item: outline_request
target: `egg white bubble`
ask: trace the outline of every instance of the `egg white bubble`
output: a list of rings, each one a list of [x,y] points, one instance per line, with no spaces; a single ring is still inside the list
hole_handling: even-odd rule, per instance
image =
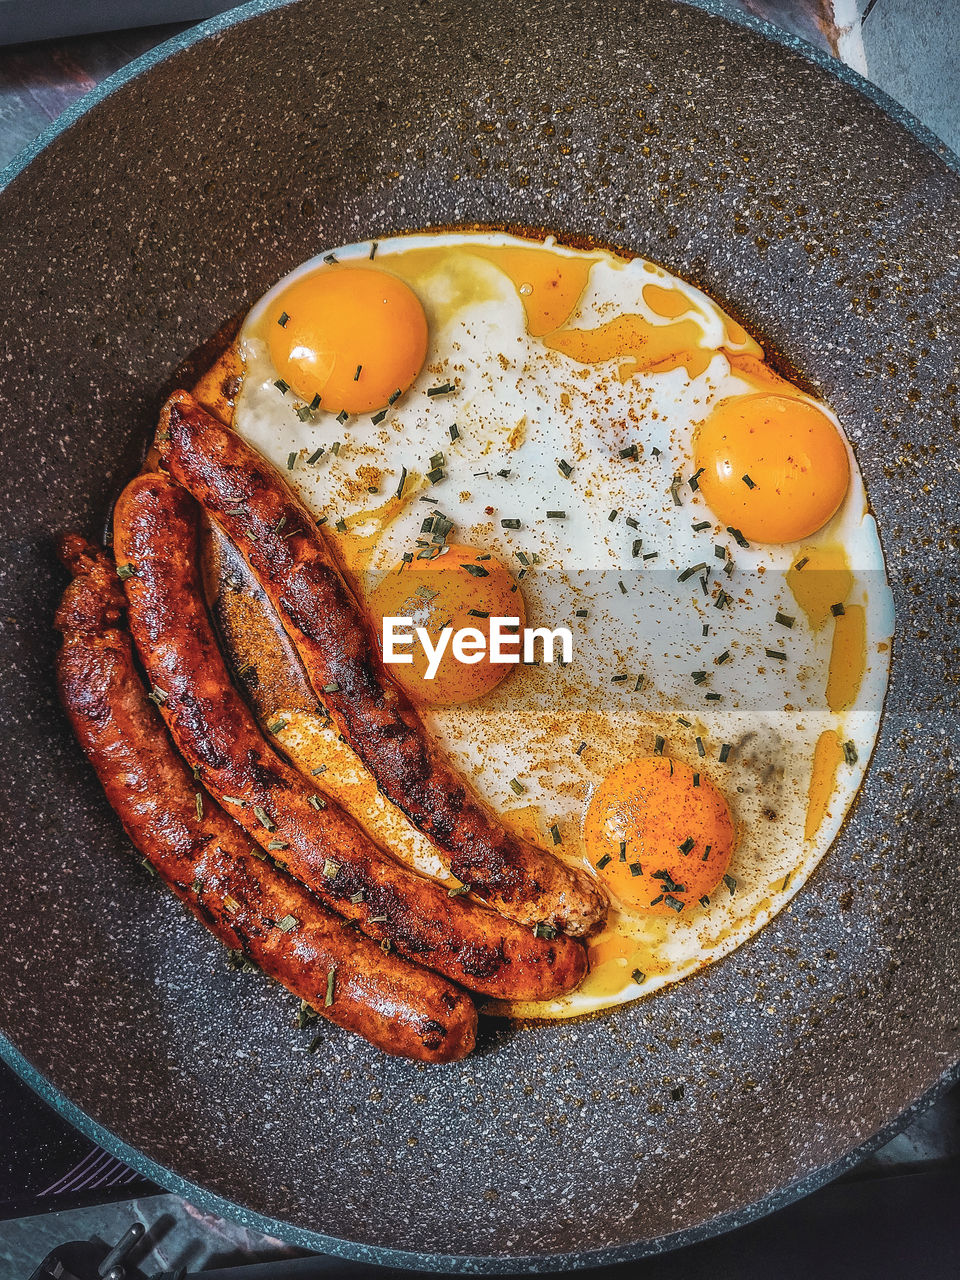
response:
[[[620,314],[641,314],[650,324],[671,324],[648,307],[642,288],[651,281],[686,295],[710,363],[694,378],[683,367],[619,379],[621,359],[581,365],[527,332],[523,300],[512,280],[492,262],[470,254],[471,245],[530,245],[510,235],[450,232],[381,240],[374,264],[405,277],[424,305],[431,333],[425,369],[380,424],[363,415],[343,423],[321,410],[302,423],[294,394],[281,394],[262,333],[264,312],[280,290],[304,273],[330,269],[320,254],[278,283],[251,311],[239,336],[246,374],[234,415],[237,431],[275,462],[311,510],[370,539],[360,585],[368,591],[416,545],[425,516],[438,510],[455,523],[449,540],[493,553],[519,573],[530,626],[569,626],[574,635],[574,660],[567,668],[519,665],[496,690],[471,704],[425,709],[429,729],[496,811],[520,810],[547,848],[554,823],[563,837],[556,854],[583,863],[582,818],[594,788],[620,764],[655,749],[703,770],[728,799],[737,830],[732,889],[722,884],[707,908],[672,920],[613,908],[606,936],[623,935],[623,953],[563,1000],[508,1010],[541,1016],[571,1016],[650,993],[733,950],[787,904],[831,845],[862,780],[878,728],[888,674],[893,609],[877,530],[850,444],[851,484],[839,512],[803,548],[841,546],[854,579],[847,601],[865,608],[867,665],[854,705],[838,715],[827,709],[824,693],[834,628],[811,629],[786,580],[798,546],[740,546],[691,485],[693,431],[719,400],[757,390],[720,351],[747,349],[715,303],[699,290],[649,262],[600,253],[568,327],[593,328]],[[814,747],[826,728],[856,743],[857,762],[841,764],[828,811],[813,840],[803,839]],[[370,242],[335,249],[338,262],[369,262]],[[404,271],[405,256],[421,249],[441,250],[423,270]],[[443,480],[433,485],[425,478],[436,454],[443,454]],[[577,257],[582,252],[546,241],[553,254]],[[429,397],[426,390],[450,382],[456,393]],[[405,468],[404,503],[391,502]],[[790,628],[776,624],[777,611],[796,620]],[[520,530],[502,528],[502,519],[521,520]]]

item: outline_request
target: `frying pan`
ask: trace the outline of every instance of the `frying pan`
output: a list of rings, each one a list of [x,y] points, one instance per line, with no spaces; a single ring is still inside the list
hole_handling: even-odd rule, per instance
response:
[[[516,4],[360,0],[333,11],[321,0],[254,4],[176,40],[111,81],[11,172],[2,197],[2,538],[4,854],[0,872],[0,1024],[5,1058],[67,1116],[134,1166],[198,1203],[309,1247],[400,1265],[497,1271],[594,1265],[663,1250],[740,1223],[805,1192],[844,1168],[943,1080],[960,1057],[960,909],[956,786],[958,419],[960,175],[946,150],[860,81],[758,25],[673,1],[523,0]],[[861,798],[820,869],[777,920],[731,957],[650,1000],[572,1024],[489,1025],[478,1053],[463,1064],[430,1070],[387,1059],[331,1029],[311,1055],[290,998],[256,974],[230,973],[217,946],[143,875],[55,705],[51,616],[62,581],[50,547],[55,530],[100,528],[111,495],[134,467],[170,370],[223,321],[318,248],[413,227],[505,222],[594,237],[641,252],[705,287],[789,359],[838,412],[855,445],[883,536],[899,621],[884,723]]]

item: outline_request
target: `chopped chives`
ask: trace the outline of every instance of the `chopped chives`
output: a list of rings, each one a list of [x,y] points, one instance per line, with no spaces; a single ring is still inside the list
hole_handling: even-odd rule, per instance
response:
[[[722,763],[726,763],[732,751],[732,744],[728,743],[723,743],[720,749],[719,756],[719,761]]]
[[[546,516],[549,519],[566,519],[566,512],[562,510],[553,510],[547,511]]]
[[[313,453],[311,453],[307,459],[307,465],[313,465],[318,461],[325,451],[322,446],[316,449]]]
[[[553,824],[550,828],[550,833],[554,845],[560,845],[562,841],[561,833],[558,824]]]
[[[296,464],[298,458],[298,454],[296,451],[292,451],[288,454],[287,463],[287,469],[292,471]]]
[[[289,384],[282,379],[277,379],[274,383],[275,387],[280,390],[281,394],[285,395],[289,389]]]
[[[849,765],[853,765],[857,763],[858,759],[858,753],[855,745],[853,741],[849,740],[843,744],[843,749],[845,762]]]
[[[783,651],[776,650],[769,648],[764,648],[765,656],[769,657],[769,658],[781,661],[786,661],[788,655]]]
[[[605,854],[597,863],[596,866],[598,870],[604,869],[613,860],[609,854]]]
[[[684,570],[678,575],[678,581],[682,583],[687,581],[691,577],[707,568],[706,564],[702,562]]]
[[[658,735],[655,741],[654,754],[658,756],[662,756],[665,745],[665,737]]]
[[[776,622],[781,625],[788,628],[792,628],[796,621],[795,617],[785,614],[778,610],[775,617]]]
[[[279,317],[277,322],[280,327],[286,327],[290,317],[284,310]]]
[[[573,467],[562,458],[557,461],[557,464],[559,469],[565,478],[569,478],[573,472]]]
[[[843,616],[845,613],[845,606],[841,601],[831,605],[831,614],[835,617]]]
[[[500,522],[502,528],[510,530],[519,530],[521,527],[521,520],[514,518],[509,518],[507,519],[502,519]]]
[[[428,388],[426,394],[430,397],[447,394],[455,390],[455,385],[448,382],[431,388]]]
[[[756,488],[756,484],[748,474],[743,474],[742,479],[743,483],[751,490]]]

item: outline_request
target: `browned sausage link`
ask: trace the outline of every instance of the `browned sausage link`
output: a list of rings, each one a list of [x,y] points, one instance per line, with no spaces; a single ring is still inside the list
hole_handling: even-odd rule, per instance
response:
[[[57,664],[61,696],[76,733],[128,835],[168,885],[225,945],[241,951],[331,1022],[359,1034],[387,1053],[438,1063],[463,1058],[474,1046],[477,1014],[468,997],[451,983],[388,953],[321,906],[302,886],[273,867],[227,815],[202,793],[171,744],[135,670],[129,636],[118,623],[123,603],[115,570],[107,557],[88,548],[77,554],[82,541],[71,535],[63,559],[78,576],[67,589],[55,621],[65,638]]]
[[[242,550],[297,648],[309,678],[346,739],[372,773],[382,791],[448,856],[452,873],[501,912],[525,923],[548,921],[574,934],[583,934],[604,918],[605,902],[599,886],[544,851],[512,834],[471,790],[432,743],[417,712],[381,662],[363,612],[347,586],[321,531],[276,470],[232,431],[203,410],[186,392],[177,393],[166,402],[157,441],[174,477],[190,491]]]
[[[473,990],[495,997],[529,1000],[548,999],[577,985],[586,971],[585,949],[568,937],[545,938],[474,903],[451,897],[444,887],[413,872],[389,856],[333,801],[324,797],[271,748],[229,677],[204,604],[196,561],[198,509],[188,494],[163,475],[138,476],[123,492],[114,513],[114,546],[130,605],[130,627],[161,710],[182,753],[220,803],[278,861],[339,912],[357,921],[364,931]]]

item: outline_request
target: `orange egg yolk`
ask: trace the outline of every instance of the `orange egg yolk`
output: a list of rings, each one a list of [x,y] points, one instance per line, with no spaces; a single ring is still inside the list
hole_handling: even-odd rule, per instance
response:
[[[733,820],[723,795],[706,776],[684,763],[659,756],[650,756],[622,765],[598,786],[590,801],[584,824],[584,840],[589,859],[616,898],[628,909],[668,916],[690,914],[713,892],[727,870],[735,842]]]
[[[387,616],[410,618],[414,627],[425,628],[434,646],[445,626],[456,631],[471,627],[486,639],[482,659],[470,664],[458,660],[449,641],[432,680],[426,678],[428,658],[419,640],[402,650],[414,658],[411,664],[391,663],[387,670],[415,702],[437,705],[467,703],[486,694],[504,680],[515,666],[489,661],[489,617],[518,618],[521,629],[526,624],[523,596],[508,569],[496,558],[469,546],[451,545],[435,559],[400,564],[387,573],[368,598],[369,607],[382,638],[382,619]]]
[[[265,323],[272,361],[280,378],[306,403],[320,397],[319,406],[330,412],[356,414],[380,410],[411,386],[422,368],[427,352],[428,330],[423,307],[411,288],[395,276],[379,269],[339,265],[320,269],[293,282],[277,296],[269,308]]]
[[[833,422],[816,406],[789,396],[758,394],[722,400],[699,428],[695,443],[695,462],[701,495],[722,524],[738,529],[748,540],[760,543],[790,543],[811,535],[827,523],[840,506],[849,485],[849,461],[846,446]]]

